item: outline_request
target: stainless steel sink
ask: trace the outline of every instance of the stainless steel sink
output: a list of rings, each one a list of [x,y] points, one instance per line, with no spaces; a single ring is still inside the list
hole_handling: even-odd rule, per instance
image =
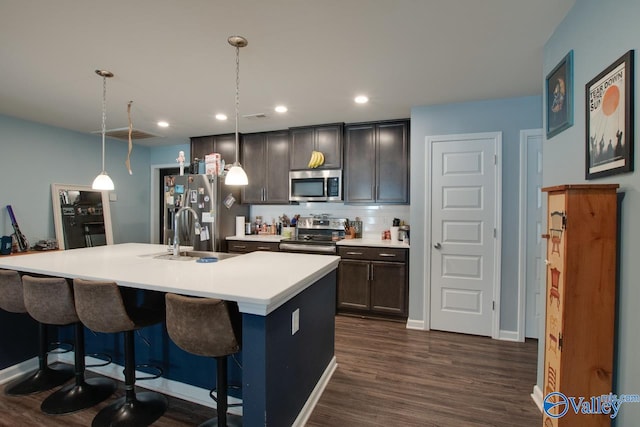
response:
[[[165,253],[153,256],[154,259],[172,260],[183,261],[189,261],[196,260],[202,258],[216,257],[220,261],[240,255],[238,254],[233,254],[216,252],[202,251],[184,251],[179,254],[181,255],[176,256],[171,253]]]

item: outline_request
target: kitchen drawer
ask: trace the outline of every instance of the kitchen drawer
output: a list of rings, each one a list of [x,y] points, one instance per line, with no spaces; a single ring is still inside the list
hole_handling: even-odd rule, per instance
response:
[[[279,242],[267,242],[245,241],[237,241],[228,241],[228,252],[233,253],[247,253],[257,251],[279,251]]]
[[[393,262],[407,262],[407,249],[374,247],[346,246],[338,248],[338,255],[345,259],[356,259]]]

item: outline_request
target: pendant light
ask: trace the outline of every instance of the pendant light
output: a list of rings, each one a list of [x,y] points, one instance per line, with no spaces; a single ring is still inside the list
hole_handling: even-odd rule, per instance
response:
[[[235,152],[235,161],[227,173],[225,180],[225,185],[248,185],[248,178],[245,172],[239,162],[239,134],[238,129],[239,107],[239,51],[240,47],[245,47],[248,43],[244,37],[238,36],[230,36],[228,39],[228,43],[236,48],[236,81],[235,104],[235,141],[236,145]]]
[[[99,190],[114,190],[114,183],[108,175],[105,169],[105,145],[106,123],[106,79],[114,76],[114,74],[106,70],[96,70],[95,73],[103,78],[102,116],[102,127],[101,131],[102,141],[102,172],[93,180],[92,189]]]

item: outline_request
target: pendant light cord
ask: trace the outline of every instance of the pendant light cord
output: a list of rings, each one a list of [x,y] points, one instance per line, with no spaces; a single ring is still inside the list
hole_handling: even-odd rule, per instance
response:
[[[103,75],[103,86],[102,109],[102,132],[101,130],[102,138],[102,173],[105,174],[105,146],[106,124],[106,76]]]
[[[239,165],[239,134],[238,129],[239,107],[239,46],[236,46],[236,81],[235,104],[235,129],[236,151],[236,157],[234,165]]]
[[[133,101],[129,101],[127,105],[127,113],[129,126],[128,127],[128,151],[127,158],[125,164],[127,168],[130,175],[132,175],[132,172],[130,160],[132,149],[132,136],[133,126],[131,116],[131,108]]]

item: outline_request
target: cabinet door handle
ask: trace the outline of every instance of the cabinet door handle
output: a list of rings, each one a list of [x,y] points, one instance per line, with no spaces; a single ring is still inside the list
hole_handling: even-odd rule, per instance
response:
[[[232,247],[235,249],[246,249],[246,245],[233,245]]]
[[[395,257],[398,255],[391,253],[379,253],[378,255],[381,257]]]
[[[355,252],[349,251],[345,254],[350,255],[361,255],[364,253],[360,252]]]
[[[374,279],[374,275],[373,264],[370,264],[370,270],[371,274],[370,275],[370,279],[368,280],[373,281]]]
[[[270,250],[271,248],[267,246],[258,246],[257,249],[260,250]]]

